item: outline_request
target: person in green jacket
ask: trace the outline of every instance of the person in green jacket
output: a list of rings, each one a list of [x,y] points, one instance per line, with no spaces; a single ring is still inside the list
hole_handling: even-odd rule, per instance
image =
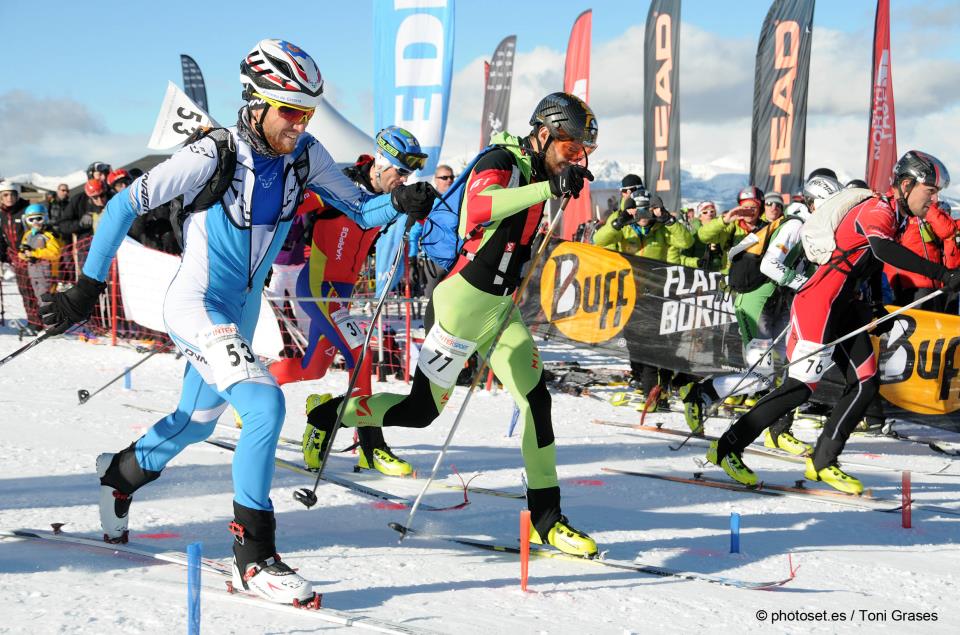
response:
[[[694,240],[693,245],[682,253],[680,262],[683,266],[710,271],[724,271],[727,267],[726,251],[720,243],[702,241],[699,235],[699,228],[717,218],[717,211],[715,203],[711,201],[703,201],[698,204],[688,228]]]
[[[632,208],[625,209],[610,216],[605,224],[594,235],[593,240],[594,244],[616,251],[640,256],[673,264],[681,264],[682,252],[693,245],[694,239],[687,227],[682,223],[678,223],[672,215],[665,210],[659,196],[654,195],[651,199],[647,199],[645,193],[637,193],[633,198],[634,213]]]
[[[641,190],[634,194],[633,200],[625,204],[625,209],[614,213],[594,235],[594,244],[612,250],[662,261],[672,264],[681,264],[682,252],[693,244],[694,240],[687,226],[679,222],[664,208],[661,198],[656,195],[648,199],[645,192]],[[654,386],[669,383],[669,373],[640,362],[642,352],[639,342],[627,340],[631,367],[632,384],[639,387],[641,395],[649,395]],[[657,401],[643,406],[649,413],[655,411],[658,406]]]

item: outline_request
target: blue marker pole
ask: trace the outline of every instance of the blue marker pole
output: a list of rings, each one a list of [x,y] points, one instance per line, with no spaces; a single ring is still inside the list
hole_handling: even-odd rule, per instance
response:
[[[124,389],[128,390],[132,388],[132,379],[131,374],[129,368],[124,375]]]
[[[200,590],[202,543],[191,543],[187,548],[188,562],[188,635],[199,635],[201,614]]]
[[[740,517],[739,513],[733,512],[730,517],[730,528],[731,532],[730,537],[730,553],[740,553]]]

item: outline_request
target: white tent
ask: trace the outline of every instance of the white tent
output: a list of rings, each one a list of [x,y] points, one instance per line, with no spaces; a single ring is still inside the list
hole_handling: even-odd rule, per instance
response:
[[[307,127],[307,131],[319,140],[326,148],[338,163],[354,163],[360,154],[372,154],[375,150],[375,141],[343,116],[323,98],[317,108],[315,113]]]

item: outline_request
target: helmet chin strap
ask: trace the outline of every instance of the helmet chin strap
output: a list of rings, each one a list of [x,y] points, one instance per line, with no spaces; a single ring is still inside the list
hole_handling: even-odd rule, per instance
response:
[[[917,183],[916,179],[911,179],[911,183],[906,192],[904,193],[901,180],[896,186],[898,207],[902,209],[904,213],[910,216],[915,216],[915,215],[907,203],[907,199]]]

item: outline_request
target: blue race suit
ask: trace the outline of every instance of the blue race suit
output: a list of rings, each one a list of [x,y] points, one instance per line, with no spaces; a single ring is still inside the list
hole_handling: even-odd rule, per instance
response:
[[[250,351],[265,277],[283,243],[305,187],[317,190],[324,199],[364,226],[383,225],[398,217],[387,196],[373,196],[359,188],[340,172],[325,147],[309,134],[301,134],[293,153],[273,158],[257,153],[230,127],[238,152],[233,182],[219,203],[187,216],[183,229],[184,249],[181,264],[164,297],[164,319],[169,335],[187,360],[180,403],[174,411],[158,421],[136,444],[136,459],[142,469],[158,472],[187,445],[207,439],[228,402],[245,422],[232,466],[236,502],[248,508],[273,511],[269,493],[274,471],[275,450],[285,414],[284,396],[276,382]],[[187,207],[208,183],[217,168],[217,150],[214,141],[207,137],[187,146],[134,181],[128,189],[108,202],[83,269],[85,275],[103,281],[106,277],[111,261],[134,219],[182,194]],[[232,331],[230,325],[236,327],[225,345],[231,357],[241,352],[248,363],[230,373],[217,337]]]

